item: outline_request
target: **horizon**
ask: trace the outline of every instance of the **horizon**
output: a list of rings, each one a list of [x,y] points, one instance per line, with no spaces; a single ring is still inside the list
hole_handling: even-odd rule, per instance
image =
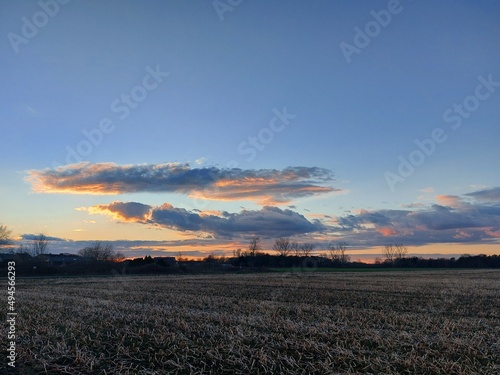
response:
[[[246,250],[253,235],[261,237],[263,250],[273,254],[272,243],[279,237],[315,244],[314,253],[326,251],[330,245],[345,241],[352,261],[372,262],[387,244],[401,243],[408,248],[408,255],[429,258],[500,254],[500,176],[498,172],[500,128],[500,50],[493,48],[500,37],[500,4],[485,0],[472,3],[413,2],[407,0],[273,4],[241,1],[230,4],[151,1],[143,5],[132,1],[86,2],[43,0],[36,2],[20,1],[0,4],[1,55],[4,67],[0,79],[5,89],[1,94],[2,153],[0,195],[0,224],[11,230],[15,248],[28,243],[40,232],[50,239],[48,253],[74,253],[94,241],[108,241],[128,258],[150,256],[229,256],[239,248]]]

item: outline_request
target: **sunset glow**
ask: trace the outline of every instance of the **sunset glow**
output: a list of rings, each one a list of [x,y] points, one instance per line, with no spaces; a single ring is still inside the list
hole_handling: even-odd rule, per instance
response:
[[[351,258],[373,263],[387,244],[404,244],[412,255],[426,257],[455,257],[461,254],[500,254],[500,175],[498,171],[500,130],[500,50],[495,47],[500,39],[500,6],[495,2],[461,2],[456,4],[401,1],[401,10],[376,36],[356,36],[356,30],[363,31],[375,6],[373,2],[304,2],[282,3],[244,2],[221,19],[211,2],[150,2],[69,2],[30,38],[22,36],[22,19],[40,11],[37,2],[4,2],[2,6],[2,96],[0,116],[2,152],[0,198],[0,223],[13,232],[12,250],[26,243],[32,234],[43,233],[51,238],[49,252],[74,254],[94,240],[108,241],[127,257],[153,255],[204,257],[211,253],[230,256],[238,249],[247,250],[251,237],[260,236],[263,251],[273,253],[273,242],[280,237],[314,244],[314,255],[326,252],[332,244],[346,242]],[[17,42],[11,33],[19,34],[27,41]]]

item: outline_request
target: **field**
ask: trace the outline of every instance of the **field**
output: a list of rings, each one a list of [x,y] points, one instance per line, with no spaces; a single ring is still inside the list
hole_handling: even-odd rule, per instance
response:
[[[356,374],[500,374],[500,272],[491,270],[465,271],[445,271],[326,273],[321,272],[176,276],[18,279],[16,292],[17,322],[17,374]],[[4,354],[0,372],[7,368]],[[2,304],[7,306],[6,295],[2,292]],[[2,310],[4,322],[6,309]]]

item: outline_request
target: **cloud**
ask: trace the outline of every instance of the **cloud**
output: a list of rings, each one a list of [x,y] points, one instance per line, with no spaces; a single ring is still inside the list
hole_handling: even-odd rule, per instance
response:
[[[498,188],[467,194],[463,197],[450,195],[441,195],[437,197],[438,204],[403,210],[390,210],[360,211],[355,215],[349,215],[337,218],[336,225],[331,228],[334,232],[340,233],[346,241],[363,244],[382,245],[389,242],[400,242],[410,245],[421,245],[435,243],[452,243],[465,242],[469,243],[494,242],[499,238],[500,228],[500,204],[488,203],[496,200]],[[477,201],[467,201],[467,197],[475,197]]]
[[[458,196],[450,195],[439,195],[435,198],[440,205],[459,209],[460,208],[464,208],[470,205],[468,204],[470,203],[465,202],[463,198]]]
[[[167,203],[156,207],[144,205],[136,202],[113,202],[108,205],[97,205],[85,209],[92,214],[98,213],[110,215],[116,219],[125,222],[133,222],[158,226],[179,231],[206,232],[217,238],[235,238],[255,234],[267,238],[290,236],[320,231],[326,229],[319,221],[315,220],[311,222],[301,215],[288,209],[283,210],[277,207],[266,206],[259,210],[244,210],[238,213],[220,212],[197,212],[175,207]]]
[[[434,192],[434,188],[432,187],[428,187],[421,189],[418,191],[426,193],[430,193]]]
[[[477,200],[484,202],[500,202],[500,187],[493,187],[495,188],[486,189],[473,192],[464,195],[475,198]]]
[[[333,173],[326,169],[315,167],[289,167],[282,170],[268,169],[253,170],[231,169],[222,169],[215,167],[191,168],[189,164],[173,163],[142,165],[126,165],[120,166],[113,163],[78,163],[51,169],[27,171],[27,181],[31,183],[35,192],[50,193],[113,195],[128,193],[146,192],[159,193],[170,192],[183,193],[195,198],[225,201],[244,200],[256,201],[264,205],[283,204],[289,202],[293,199],[327,193],[342,191],[326,185],[333,181]]]
[[[415,208],[419,208],[424,207],[424,204],[422,203],[418,203],[419,202],[415,203],[403,204],[400,206],[403,208],[409,208],[407,209]]]
[[[493,202],[489,191],[486,200],[483,190],[461,196],[443,195],[436,197],[436,203],[431,205],[423,205],[405,209],[359,210],[352,214],[335,217],[313,213],[304,216],[290,209],[283,209],[273,206],[265,206],[258,210],[243,209],[236,213],[214,210],[189,210],[166,203],[158,207],[136,202],[114,202],[81,208],[91,214],[103,214],[121,222],[134,223],[177,231],[184,235],[176,237],[181,239],[165,241],[113,241],[117,249],[131,255],[147,255],[169,251],[171,255],[175,255],[181,250],[200,255],[216,250],[228,254],[233,250],[244,245],[252,235],[260,235],[266,244],[265,250],[269,250],[274,239],[284,236],[295,237],[300,242],[314,242],[319,250],[327,248],[331,242],[346,241],[350,247],[359,249],[368,247],[381,246],[391,243],[402,243],[407,246],[418,246],[443,243],[466,244],[490,244],[496,247],[500,242],[500,203]],[[85,243],[49,237],[53,242],[50,249],[56,249],[60,252],[75,251],[84,247]],[[32,240],[36,235],[26,234],[21,237],[26,240]]]
[[[87,211],[92,214],[97,213],[106,213],[112,216],[118,220],[130,222],[141,222],[146,220],[150,214],[151,208],[150,206],[144,204],[133,202],[128,203],[118,202],[112,202],[111,204],[105,205],[98,205],[87,208],[86,207],[80,208],[77,210]]]
[[[23,240],[28,241],[35,241],[39,239],[40,234],[21,234],[20,238]],[[65,239],[56,237],[46,236],[45,235],[45,239],[49,241],[68,241]]]

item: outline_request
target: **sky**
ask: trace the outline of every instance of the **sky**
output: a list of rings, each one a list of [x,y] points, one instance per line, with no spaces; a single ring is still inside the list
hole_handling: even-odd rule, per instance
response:
[[[500,253],[500,64],[500,4],[496,1],[274,1],[223,0],[209,1],[132,1],[22,0],[0,3],[0,132],[0,223],[11,229],[17,247],[40,232],[50,237],[49,251],[74,253],[96,240],[109,241],[128,257],[151,255],[202,257],[210,253],[229,256],[233,250],[247,248],[251,237],[260,236],[263,250],[271,250],[276,237],[315,244],[315,253],[325,252],[332,243],[345,242],[352,259],[370,260],[380,255],[385,244],[403,243],[414,256],[433,257]]]

